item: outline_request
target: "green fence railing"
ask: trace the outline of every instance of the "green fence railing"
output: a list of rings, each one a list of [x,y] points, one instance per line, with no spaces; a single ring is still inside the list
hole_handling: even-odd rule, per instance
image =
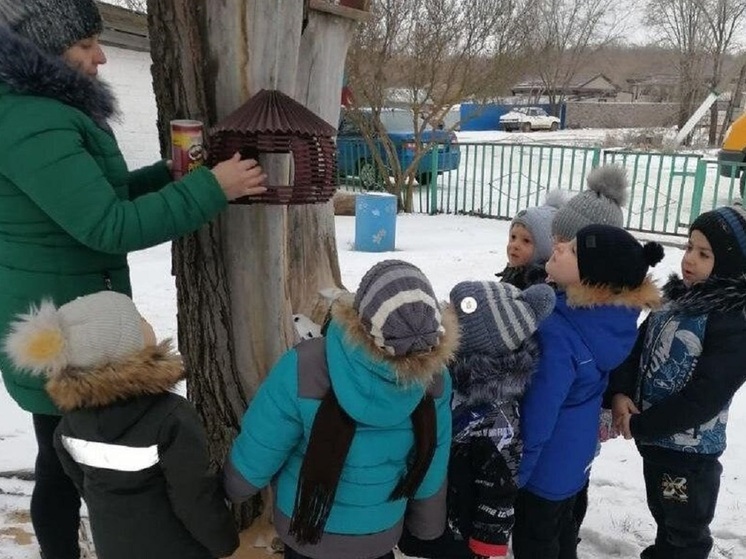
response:
[[[422,160],[417,175],[430,183],[415,186],[413,211],[427,213],[466,214],[510,220],[520,209],[541,204],[548,190],[561,189],[574,193],[585,189],[585,178],[591,169],[603,162],[617,164],[628,170],[630,187],[624,225],[631,230],[670,235],[686,235],[689,225],[700,212],[730,203],[740,195],[746,172],[746,164],[725,163],[697,154],[645,152],[570,146],[486,143],[461,143],[458,147],[461,159],[455,164],[452,153],[444,159],[442,145],[437,158],[435,148]],[[384,180],[377,171],[374,178],[365,164],[365,150],[349,153],[340,152],[341,188],[361,189],[383,188]],[[344,161],[351,156],[355,161]],[[450,163],[450,169],[443,163]]]

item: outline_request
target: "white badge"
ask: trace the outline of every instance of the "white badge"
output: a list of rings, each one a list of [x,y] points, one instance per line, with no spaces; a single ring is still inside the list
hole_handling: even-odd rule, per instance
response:
[[[462,311],[466,314],[470,314],[474,313],[477,309],[477,301],[472,297],[465,297],[461,302],[460,306]]]

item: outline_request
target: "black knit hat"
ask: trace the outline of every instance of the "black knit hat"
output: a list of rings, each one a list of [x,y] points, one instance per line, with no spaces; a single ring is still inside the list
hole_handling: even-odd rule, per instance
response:
[[[706,237],[712,248],[714,257],[713,276],[731,278],[740,276],[746,273],[746,214],[742,206],[727,206],[703,213],[690,225],[690,231],[697,229]]]
[[[609,286],[615,288],[637,288],[642,284],[648,272],[648,268],[655,265],[662,260],[664,254],[663,247],[657,242],[648,242],[643,246],[628,232],[621,228],[607,225],[591,225],[579,230],[577,237],[577,255],[579,274],[582,282],[591,285]]]
[[[5,25],[19,35],[29,40],[43,51],[53,55],[60,55],[69,47],[79,41],[100,34],[103,29],[102,18],[94,0],[0,0],[0,25]]]

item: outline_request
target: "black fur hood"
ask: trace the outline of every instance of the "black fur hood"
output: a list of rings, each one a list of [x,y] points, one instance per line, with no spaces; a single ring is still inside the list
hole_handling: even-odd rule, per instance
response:
[[[4,25],[0,25],[0,84],[5,84],[13,92],[18,94],[51,98],[78,109],[87,115],[103,129],[109,130],[108,120],[117,114],[115,99],[108,85],[96,79],[92,79],[68,66],[61,58],[48,54]]]
[[[537,366],[539,357],[539,346],[534,336],[525,340],[519,349],[509,354],[497,357],[484,354],[457,354],[450,366],[455,390],[468,406],[518,398],[524,393]]]
[[[682,279],[675,274],[672,274],[663,289],[665,299],[669,308],[675,311],[693,315],[704,314],[712,312],[737,312],[746,313],[746,275],[735,278],[726,278],[710,277],[706,281],[695,284],[691,288],[687,288]]]

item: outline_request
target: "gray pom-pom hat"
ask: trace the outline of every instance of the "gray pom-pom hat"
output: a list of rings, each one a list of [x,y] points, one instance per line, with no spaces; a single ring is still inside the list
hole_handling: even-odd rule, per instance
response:
[[[565,205],[556,212],[552,225],[552,235],[561,241],[569,241],[575,238],[579,230],[586,226],[596,224],[623,227],[624,219],[622,208],[626,203],[627,199],[628,182],[626,170],[616,165],[606,165],[592,170],[587,177],[587,189],[571,198]]]

